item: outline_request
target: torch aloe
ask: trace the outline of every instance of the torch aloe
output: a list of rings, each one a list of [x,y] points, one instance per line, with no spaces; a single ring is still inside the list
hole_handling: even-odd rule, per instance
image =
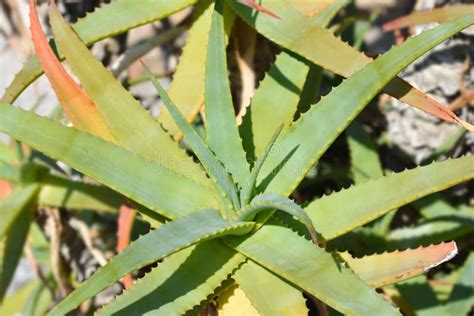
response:
[[[125,201],[125,197],[132,201],[155,228],[129,245],[49,311],[49,315],[64,315],[124,276],[150,264],[162,260],[154,269],[99,311],[99,315],[122,314],[181,314],[198,309],[213,295],[220,295],[240,284],[239,292],[262,315],[288,314],[292,311],[307,311],[302,291],[343,313],[366,315],[400,315],[399,309],[373,289],[415,276],[453,257],[457,250],[455,242],[393,253],[384,253],[359,259],[325,248],[326,243],[374,220],[392,210],[430,194],[474,178],[474,157],[462,157],[371,180],[311,202],[304,208],[288,198],[327,149],[367,104],[384,88],[400,97],[417,95],[415,90],[396,77],[398,72],[436,45],[474,23],[474,15],[469,15],[441,25],[409,40],[372,61],[363,56],[350,66],[346,57],[336,62],[326,43],[337,43],[347,57],[357,52],[324,29],[331,18],[348,1],[336,1],[311,18],[301,15],[303,28],[298,32],[284,34],[278,29],[287,27],[284,17],[299,17],[293,7],[269,5],[273,16],[262,17],[237,1],[201,1],[195,34],[209,25],[208,42],[190,42],[206,53],[203,85],[176,87],[176,81],[171,89],[186,95],[188,88],[201,90],[192,98],[192,108],[178,102],[150,75],[166,108],[167,126],[176,126],[169,135],[89,52],[86,45],[100,38],[173,12],[196,1],[168,2],[154,17],[149,14],[140,21],[128,17],[121,25],[117,20],[99,34],[84,25],[94,17],[103,21],[98,12],[86,18],[74,30],[66,23],[55,6],[51,5],[49,17],[58,49],[81,83],[83,90],[70,80],[58,80],[52,85],[58,95],[67,90],[80,99],[86,97],[93,122],[100,122],[106,127],[87,126],[87,121],[69,117],[74,127],[69,127],[8,104],[0,104],[0,131],[73,168],[113,190],[102,188],[105,199],[89,199],[96,207],[113,208]],[[301,89],[307,74],[308,60],[350,77],[293,122],[299,98],[285,83],[278,82],[269,76],[265,78],[240,126],[236,123],[228,81],[226,59],[226,25],[234,20],[236,13],[261,32],[286,48],[278,57],[270,73],[278,67],[288,72],[295,64],[299,73],[294,74]],[[32,14],[32,27],[38,59],[50,81],[54,81],[54,68],[60,64],[51,51],[38,49],[47,45]],[[58,203],[45,188],[27,187],[28,198],[17,199],[24,191],[11,196],[14,200]],[[205,101],[206,139],[202,138],[188,121],[193,119],[201,98]],[[195,163],[171,136],[178,140],[181,134],[200,163]],[[63,98],[62,103],[80,113],[84,104]],[[65,179],[41,173],[31,182],[38,183],[52,177],[58,184]],[[321,47],[303,42],[306,36],[315,37],[323,37]],[[456,121],[456,117],[433,108],[429,108],[447,120]],[[25,84],[40,72],[39,68],[30,72]],[[151,1],[139,6],[141,11],[152,5]],[[397,266],[394,259],[403,258],[403,267]],[[278,101],[270,109],[265,100]],[[127,1],[112,3],[111,10]],[[77,199],[86,191],[77,189]],[[6,98],[12,100],[21,89]],[[254,164],[247,157],[258,157]],[[184,72],[192,74],[192,67]],[[302,223],[305,230],[297,230]],[[30,8],[35,12],[33,0]]]

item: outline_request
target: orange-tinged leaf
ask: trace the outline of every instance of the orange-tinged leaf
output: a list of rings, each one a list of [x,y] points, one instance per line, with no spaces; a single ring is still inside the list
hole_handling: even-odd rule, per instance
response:
[[[12,185],[8,181],[4,180],[0,180],[0,200],[4,199],[11,193],[13,189]]]
[[[391,96],[395,95],[400,96],[400,100],[408,104],[414,105],[420,109],[437,117],[443,120],[453,123],[457,123],[461,124],[461,120],[457,117],[455,113],[450,110],[442,105],[433,98],[428,95],[422,91],[415,87],[411,87],[409,83],[408,83],[402,79],[399,79],[399,85],[392,84],[385,88],[385,92],[388,92]]]
[[[447,243],[443,243],[426,247],[420,247],[416,249],[409,249],[402,251],[397,251],[386,253],[372,255],[360,258],[354,258],[347,252],[340,254],[342,257],[359,277],[367,282],[374,287],[381,287],[414,277],[423,273],[443,263],[452,259],[458,252],[456,242],[452,241]]]
[[[117,241],[117,245],[116,249],[117,253],[119,253],[126,248],[129,244],[133,225],[136,213],[136,210],[132,208],[125,204],[120,207],[119,214],[118,222]],[[129,274],[123,277],[123,281],[124,287],[127,289],[131,287],[133,282],[132,276]]]
[[[262,12],[277,19],[281,19],[279,18],[281,17],[271,11],[262,6],[258,4],[253,0],[237,0],[238,2],[251,8]]]
[[[474,5],[458,5],[434,9],[425,11],[417,12],[398,18],[387,23],[383,27],[384,31],[390,31],[406,27],[422,24],[435,23],[439,23],[448,22],[464,16],[470,14],[474,14]]]
[[[30,24],[32,39],[35,51],[47,77],[51,84],[68,118],[77,129],[99,136],[107,140],[112,140],[112,137],[105,123],[91,100],[70,76],[57,58],[50,46],[46,37],[42,30],[36,9],[35,0],[30,0]]]

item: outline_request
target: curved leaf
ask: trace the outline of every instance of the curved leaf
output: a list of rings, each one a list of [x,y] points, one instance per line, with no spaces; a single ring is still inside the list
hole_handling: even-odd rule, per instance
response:
[[[219,240],[210,240],[185,249],[171,255],[150,272],[136,282],[131,288],[120,295],[113,301],[98,312],[98,315],[145,315],[152,314],[173,315],[182,315],[210,295],[240,263],[244,261],[245,257],[225,246]]]
[[[401,70],[417,58],[439,43],[468,26],[474,24],[474,16],[469,16],[454,22],[446,23],[406,41],[401,46],[393,48],[353,76],[345,81],[303,115],[277,140],[276,145],[280,150],[274,155],[269,156],[263,166],[257,181],[260,189],[284,195],[291,193],[310,169],[343,130],[377,93],[388,82]],[[310,142],[308,140],[309,135],[314,135]]]
[[[211,188],[206,187],[168,169],[157,162],[144,159],[123,149],[101,139],[38,116],[16,107],[0,104],[0,130],[21,141],[43,152],[54,159],[59,160],[101,182],[128,197],[169,218],[175,218],[196,210],[211,207],[217,207],[216,198]],[[186,195],[186,199],[181,198]]]
[[[312,222],[304,210],[297,204],[293,201],[277,194],[265,193],[255,197],[249,205],[240,211],[237,217],[237,221],[243,221],[252,220],[260,211],[275,209],[285,212],[293,216],[306,226],[314,242],[317,243],[317,234]]]
[[[276,274],[303,289],[337,310],[346,314],[371,315],[401,315],[398,311],[359,278],[350,270],[339,263],[332,255],[288,229],[280,226],[271,220],[268,223],[249,237],[229,238],[224,241],[249,258]]]
[[[318,232],[327,240],[337,237],[369,222],[381,216],[391,210],[409,203],[429,194],[445,189],[467,180],[474,178],[474,156],[467,156],[427,166],[392,174],[379,179],[360,184],[314,201],[307,206],[305,210],[315,225]]]
[[[116,0],[108,4],[104,5],[80,20],[73,25],[74,30],[86,45],[90,45],[102,39],[116,35],[125,32],[130,29],[160,19],[191,5],[197,0],[143,0],[138,7],[135,0]],[[42,70],[37,56],[33,55],[27,61],[21,70],[15,77],[13,81],[6,89],[1,101],[3,103],[13,103],[23,90],[32,82],[42,74]],[[100,29],[97,25],[101,25]]]
[[[66,58],[68,63],[81,82],[85,90],[94,102],[114,138],[119,145],[147,159],[155,160],[178,173],[182,173],[195,180],[206,184],[210,183],[203,171],[169,136],[140,104],[112,75],[91,53],[62,17],[56,6],[52,6],[50,13],[50,21],[59,48]]]
[[[50,311],[48,315],[63,315],[70,311],[89,298],[93,297],[107,286],[124,275],[156,261],[182,249],[190,246],[200,241],[219,237],[225,235],[240,234],[248,232],[253,228],[254,223],[243,223],[233,224],[223,220],[218,211],[214,210],[202,210],[204,211],[195,212],[165,224],[136,240],[120,253],[114,257],[104,266],[97,271]]]
[[[36,53],[48,79],[56,94],[68,118],[77,129],[84,131],[111,141],[113,138],[104,121],[93,103],[90,99],[65,70],[51,48],[41,28],[40,22],[37,13],[35,2],[36,0],[29,0],[30,14],[30,22],[31,34],[34,47]]]
[[[447,22],[457,19],[470,14],[474,14],[474,5],[464,4],[466,5],[460,4],[461,5],[456,5],[439,8],[434,9],[420,12],[416,12],[411,14],[400,17],[387,23],[383,25],[383,31],[390,31],[406,27],[413,26],[421,24],[436,23],[440,23]]]
[[[361,70],[370,63],[371,59],[334,36],[331,32],[320,27],[317,20],[306,18],[289,4],[284,1],[277,1],[265,0],[261,4],[282,16],[280,21],[264,15],[254,15],[250,9],[233,1],[227,1],[246,22],[266,37],[284,47],[306,58],[314,63],[345,77],[349,77]],[[444,107],[436,101],[399,78],[395,78],[391,83],[387,81],[384,85],[390,84],[385,88],[386,92],[406,103],[410,104],[449,122],[456,122],[469,129],[473,127],[461,120],[451,111]],[[319,47],[315,49],[316,42]]]
[[[457,255],[458,250],[455,241],[447,243],[443,243],[426,247],[420,247],[416,249],[410,249],[366,256],[361,258],[354,258],[347,252],[339,254],[346,261],[351,269],[363,280],[373,287],[381,287],[408,279],[429,271],[430,269],[450,260]]]

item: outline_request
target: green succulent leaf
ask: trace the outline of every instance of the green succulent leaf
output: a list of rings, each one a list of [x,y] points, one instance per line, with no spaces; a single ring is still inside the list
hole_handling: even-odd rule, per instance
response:
[[[387,234],[386,241],[387,245],[394,247],[413,247],[422,244],[438,243],[447,240],[457,239],[473,232],[474,230],[474,221],[471,219],[461,217],[454,215],[448,217],[434,218],[431,220],[422,222],[414,227],[404,227],[396,229]]]
[[[348,6],[351,2],[351,0],[336,0],[334,1],[323,8],[313,17],[310,18],[314,19],[316,23],[325,28],[328,26],[331,21],[344,7]]]
[[[119,296],[112,302],[99,311],[98,315],[145,315],[152,314],[175,315],[182,315],[208,297],[237,266],[245,260],[244,256],[223,245],[219,240],[210,240],[185,249],[171,255],[150,272]]]
[[[121,205],[125,202],[125,197],[106,187],[71,180],[57,176],[47,175],[41,179],[41,187],[38,198],[38,204],[44,206],[58,207],[70,209],[85,209],[116,213]]]
[[[250,204],[250,205],[241,210],[237,217],[237,221],[245,221],[252,220],[259,212],[267,210],[276,209],[285,212],[289,214],[305,225],[315,243],[317,243],[317,233],[311,220],[303,209],[293,201],[280,195],[268,193],[264,193],[255,197]]]
[[[229,175],[222,164],[214,155],[194,129],[187,121],[171,100],[164,89],[152,74],[150,70],[144,65],[149,79],[153,84],[162,99],[164,104],[183,133],[188,142],[209,175],[214,181],[216,185],[216,189],[220,192],[223,199],[228,201],[226,204],[231,208],[238,209],[240,205],[238,199],[237,190]],[[226,214],[227,217],[232,214]],[[228,204],[232,201],[232,205]]]
[[[296,288],[285,280],[281,278],[252,261],[248,259],[233,275],[233,277],[260,315],[304,315],[308,314],[308,309],[306,305],[306,299],[304,298],[300,289]]]
[[[209,209],[195,212],[165,224],[136,240],[121,252],[110,260],[107,264],[96,272],[50,311],[49,315],[63,315],[76,307],[84,301],[92,297],[109,285],[124,275],[163,258],[180,250],[202,241],[226,235],[237,235],[247,233],[254,227],[254,223],[239,223],[233,224],[222,219],[218,211]]]
[[[94,103],[97,109],[102,116],[112,135],[119,145],[147,159],[158,160],[160,164],[165,164],[171,169],[180,174],[186,169],[186,175],[192,179],[206,184],[208,180],[199,165],[195,164],[189,156],[181,149],[140,104],[113,76],[91,53],[63,18],[54,5],[50,13],[50,19],[52,27],[59,49],[65,56],[68,63],[81,82],[83,87]]]
[[[372,315],[400,315],[400,313],[371,288],[354,274],[351,270],[340,264],[337,259],[327,252],[288,229],[279,225],[271,220],[250,237],[228,238],[226,242],[247,257],[302,289],[315,296],[330,306],[345,314]]]
[[[190,123],[192,122],[202,108],[204,103],[205,67],[207,55],[207,44],[209,39],[212,17],[214,9],[213,0],[204,0],[197,3],[194,13],[195,17],[193,24],[188,33],[187,39],[172,81],[168,93],[170,97]],[[182,135],[180,129],[175,123],[167,109],[163,108],[158,117],[158,120],[168,132],[171,135],[176,139],[180,139]],[[226,29],[226,33],[230,32],[231,23],[225,25]]]
[[[283,125],[280,125],[275,131],[270,140],[264,153],[259,157],[246,180],[245,184],[242,189],[240,198],[242,206],[246,206],[249,202],[252,196],[252,194],[255,188],[255,184],[257,179],[258,174],[264,162],[268,156],[271,152],[274,144],[276,140],[280,134],[283,128]]]
[[[22,255],[24,244],[26,240],[35,210],[34,203],[34,198],[38,190],[38,186],[34,184],[22,188],[18,187],[0,204],[0,212],[2,216],[6,216],[5,221],[2,220],[2,240],[0,242],[0,303],[2,302],[12,279],[19,261]],[[15,213],[14,217],[4,213]]]
[[[356,185],[373,179],[377,179],[383,176],[383,169],[378,154],[376,145],[364,128],[361,123],[356,120],[355,119],[347,129],[347,139],[351,162],[351,175],[353,180]],[[376,221],[373,226],[373,230],[380,235],[385,235],[389,230],[390,225],[396,213],[396,210],[392,210]]]
[[[292,53],[283,50],[277,57],[275,62],[265,76],[254,96],[248,108],[240,126],[240,132],[243,138],[244,147],[250,160],[256,157],[263,155],[266,147],[270,140],[273,133],[282,123],[286,129],[292,121],[309,68],[308,63]]]
[[[284,49],[277,57],[276,61],[272,65],[270,69],[261,83],[253,98],[240,127],[244,147],[247,153],[247,157],[251,160],[256,156],[262,155],[272,135],[273,131],[283,124],[284,128],[288,128],[292,121],[300,99],[310,67],[307,61],[300,57]],[[317,15],[313,17],[321,27],[325,28],[336,14],[349,2],[346,0],[339,0],[317,13]],[[317,87],[311,87],[313,91]]]
[[[193,181],[167,168],[156,161],[147,160],[101,139],[65,126],[10,105],[0,104],[0,130],[21,141],[43,152],[54,159],[61,161],[119,192],[125,196],[169,218],[176,218],[190,212],[201,209],[217,207],[216,198],[213,189]],[[186,199],[181,198],[186,195]]]
[[[170,97],[190,123],[197,116],[203,105],[204,99],[205,63],[207,55],[207,44],[210,31],[213,9],[212,0],[199,1],[195,8],[195,19],[188,33],[188,37],[182,53],[179,59],[179,63],[168,91]],[[166,108],[163,108],[158,117],[158,120],[168,132],[171,135],[176,139],[181,138],[181,131]]]
[[[15,150],[10,146],[6,144],[2,141],[0,141],[0,160],[1,162],[5,162],[10,164],[16,161],[17,159],[17,154]]]
[[[19,168],[16,167],[5,161],[1,160],[0,161],[0,180],[6,180],[14,182],[18,181],[20,177],[20,172]]]
[[[25,209],[31,202],[36,195],[39,189],[38,185],[28,185],[24,186],[19,186],[14,189],[6,199],[0,201],[0,215],[2,219],[0,222],[0,240],[2,240],[12,228],[18,217],[23,213]]]
[[[359,184],[367,181],[371,179],[377,179],[383,176],[383,170],[379,158],[376,145],[365,130],[361,123],[357,121],[353,121],[351,125],[347,128],[348,141],[348,145],[350,153],[351,163],[351,173],[355,184]]]
[[[254,14],[252,10],[232,0],[227,1],[243,20],[263,35],[287,49],[296,53],[312,62],[347,78],[361,70],[372,60],[335,36],[329,31],[320,27],[318,19],[306,18],[286,1],[263,0],[262,5],[281,16],[281,21],[262,14]],[[386,92],[406,103],[410,104],[450,122],[461,122],[454,113],[446,109],[436,101],[397,77],[391,75],[392,82],[384,80],[384,86],[390,84],[385,88]],[[319,49],[314,49],[317,44]]]
[[[172,1],[164,0],[143,0],[138,7],[135,0],[116,0],[97,9],[83,18],[73,25],[74,30],[86,45],[90,45],[102,39],[123,33],[135,27],[160,19],[185,8],[192,5],[197,0],[176,0]],[[21,70],[15,77],[12,83],[7,87],[3,96],[0,102],[11,104],[27,86],[42,74],[42,69],[40,64],[36,55],[32,55],[27,61]],[[127,11],[127,15],[122,13]],[[96,26],[101,24],[101,28]]]
[[[450,160],[389,175],[377,180],[370,181],[333,194],[314,201],[307,206],[305,210],[315,225],[318,232],[327,240],[340,236],[381,216],[391,210],[430,194],[450,187],[467,180],[474,178],[474,156],[468,156]],[[394,186],[398,190],[393,190]]]
[[[232,174],[234,180],[238,187],[242,187],[249,174],[249,166],[246,159],[246,155],[243,149],[242,144],[237,126],[230,89],[228,77],[226,49],[223,14],[224,16],[224,5],[223,0],[216,0],[212,20],[207,53],[205,84],[205,105],[207,142],[217,157],[223,164],[228,172]]]
[[[420,200],[414,201],[411,205],[419,211],[422,216],[426,219],[432,219],[443,216],[454,216],[458,215],[463,216],[469,216],[474,219],[474,206],[466,205],[452,205],[445,200],[441,194],[435,193]]]
[[[277,141],[280,151],[274,155],[269,156],[262,168],[257,181],[261,190],[287,195],[291,193],[330,145],[372,98],[401,70],[417,58],[442,41],[474,23],[474,16],[469,16],[456,21],[444,24],[425,32],[382,55],[362,70],[345,81],[298,119]],[[308,139],[309,135],[314,135],[310,142]],[[314,126],[319,127],[315,132]]]
[[[465,263],[461,270],[461,274],[455,284],[444,307],[445,315],[463,315],[467,314],[471,310],[474,305],[474,297],[472,294],[474,291],[474,280],[473,276],[474,266],[474,255],[471,253]]]
[[[426,279],[417,279],[396,285],[398,291],[412,313],[422,316],[462,315],[467,315],[472,308],[474,301],[472,294],[474,287],[474,282],[472,276],[472,272],[474,268],[474,255],[470,254],[460,271],[460,273],[447,299],[441,301],[437,298],[433,288],[426,282]]]

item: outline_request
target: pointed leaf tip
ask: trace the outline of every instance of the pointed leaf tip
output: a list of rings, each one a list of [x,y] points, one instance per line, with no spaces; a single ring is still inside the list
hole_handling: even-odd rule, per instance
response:
[[[457,119],[457,123],[465,129],[470,132],[474,132],[474,125],[471,124],[465,121],[458,118]]]
[[[35,0],[29,0],[30,12],[30,26],[32,39],[35,51],[47,77],[56,95],[68,118],[77,129],[85,131],[108,140],[112,139],[107,127],[97,111],[93,102],[75,82],[62,65],[51,48],[41,26],[36,7]],[[59,13],[53,0],[50,3],[53,11]]]
[[[359,258],[354,258],[348,253],[341,253],[341,256],[355,272],[364,280],[374,287],[380,287],[399,282],[422,274],[439,265],[452,259],[459,252],[455,241],[445,243],[417,248],[372,255]]]
[[[148,78],[153,84],[165,106],[169,112],[176,124],[181,130],[184,136],[187,140],[206,171],[213,180],[217,189],[228,209],[224,212],[228,213],[222,215],[230,217],[232,210],[232,206],[235,210],[240,208],[240,202],[238,197],[237,190],[229,175],[219,160],[215,157],[213,152],[208,148],[206,144],[186,119],[170,98],[167,93],[158,81],[153,75],[150,69],[142,61],[142,65]]]
[[[257,4],[254,0],[238,0],[238,2],[244,5],[256,10],[264,13],[277,19],[281,19],[280,16],[262,6]]]

